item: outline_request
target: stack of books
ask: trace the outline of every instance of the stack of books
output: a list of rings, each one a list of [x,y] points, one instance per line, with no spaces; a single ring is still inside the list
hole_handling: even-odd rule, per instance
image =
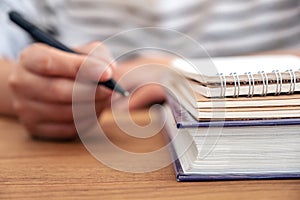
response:
[[[178,59],[173,61],[172,65],[175,72],[168,76],[166,83],[168,88],[167,95],[168,102],[165,107],[164,117],[166,121],[165,129],[172,145],[177,181],[253,179],[300,178],[300,58],[295,56],[269,56],[236,57],[205,59],[187,61]]]

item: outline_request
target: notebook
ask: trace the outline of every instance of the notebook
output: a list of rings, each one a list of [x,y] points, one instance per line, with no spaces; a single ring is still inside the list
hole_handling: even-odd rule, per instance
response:
[[[300,125],[300,118],[277,119],[253,120],[234,120],[220,121],[216,120],[206,121],[199,121],[194,118],[185,108],[181,106],[179,102],[178,102],[170,96],[167,96],[167,101],[170,108],[172,112],[176,125],[177,128],[186,128],[207,127],[241,127],[246,126],[244,127],[251,126],[270,126],[291,125]]]
[[[167,94],[168,98],[173,98],[181,104],[196,120],[200,121],[225,120],[256,120],[277,119],[300,118],[300,94],[273,96],[263,96],[248,98],[249,97],[229,98],[207,98],[196,92],[191,90],[190,88],[183,84],[178,84],[178,81],[173,75],[172,78],[167,80],[165,84],[168,86]]]
[[[206,97],[231,97],[246,96],[250,97],[258,95],[266,96],[267,95],[292,94],[296,92],[300,92],[300,57],[289,55],[264,55],[262,56],[251,56],[229,57],[220,57],[209,59],[196,59],[192,60],[176,59],[172,61],[172,65],[175,70],[184,76],[196,82],[194,87],[195,91]]]
[[[167,94],[176,100],[196,119],[200,121],[223,120],[255,120],[276,119],[300,118],[300,93],[273,95],[248,97],[249,96],[239,96],[238,98],[230,97],[206,97],[198,91],[194,89],[193,84],[196,81],[192,81],[175,73],[169,73],[165,80],[164,84],[167,86],[168,90],[166,90]]]

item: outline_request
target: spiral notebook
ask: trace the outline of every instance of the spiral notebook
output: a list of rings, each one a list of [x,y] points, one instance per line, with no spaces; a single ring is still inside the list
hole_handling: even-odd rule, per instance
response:
[[[300,118],[300,94],[272,96],[256,96],[251,98],[245,97],[234,98],[230,97],[222,98],[207,98],[196,92],[188,86],[179,82],[175,76],[170,76],[170,79],[165,80],[168,89],[166,92],[168,97],[175,99],[175,101],[179,102],[196,120],[204,122],[207,121],[224,121],[254,120],[277,119],[283,119]]]
[[[180,105],[180,103],[170,96],[167,96],[167,100],[168,104],[171,109],[176,125],[177,129],[185,128],[210,127],[239,127],[260,126],[270,126],[291,125],[300,125],[300,117],[298,118],[289,118],[283,119],[279,118],[275,119],[253,120],[244,120],[246,119],[223,121],[214,120],[208,121],[199,121],[194,118],[184,107]]]
[[[197,59],[191,60],[177,59],[173,60],[172,65],[174,69],[185,77],[195,82],[193,89],[197,92],[206,97],[231,97],[248,96],[246,97],[271,95],[290,94],[300,92],[300,57],[289,55],[264,55],[262,56],[250,56],[228,57],[222,57],[207,59]]]

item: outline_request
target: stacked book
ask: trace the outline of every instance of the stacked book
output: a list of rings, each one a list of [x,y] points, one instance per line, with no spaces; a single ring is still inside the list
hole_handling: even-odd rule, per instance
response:
[[[187,61],[179,59],[173,61],[172,65],[175,72],[168,77],[166,82],[168,90],[167,95],[168,103],[165,107],[164,112],[166,123],[165,128],[173,147],[174,163],[178,181],[248,179],[300,178],[300,58],[295,56],[270,56],[237,57],[206,59]]]

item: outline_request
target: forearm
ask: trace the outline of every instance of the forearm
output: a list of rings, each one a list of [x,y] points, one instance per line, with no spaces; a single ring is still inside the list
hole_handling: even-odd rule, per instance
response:
[[[4,115],[15,116],[15,113],[12,104],[12,93],[9,87],[8,80],[9,76],[12,72],[13,68],[15,64],[13,61],[11,61],[0,58],[0,89],[1,93],[0,102],[0,115]]]

